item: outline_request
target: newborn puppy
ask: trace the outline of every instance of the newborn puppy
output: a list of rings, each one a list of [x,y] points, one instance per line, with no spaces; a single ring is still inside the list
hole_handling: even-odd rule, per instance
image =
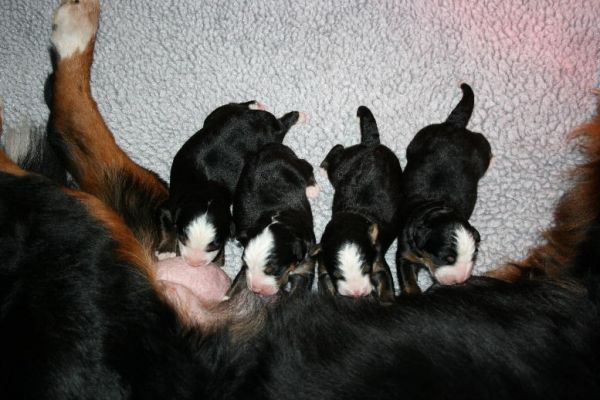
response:
[[[315,241],[311,208],[307,197],[315,197],[318,193],[318,187],[314,178],[312,166],[306,161],[297,157],[290,148],[282,144],[274,143],[265,146],[247,163],[242,172],[233,202],[233,218],[236,228],[236,237],[244,248],[242,269],[234,281],[230,295],[246,285],[253,292],[264,295],[273,295],[290,283],[290,291],[310,290],[313,281]]]
[[[368,108],[362,106],[358,108],[357,115],[360,119],[361,144],[345,148],[341,145],[334,146],[320,166],[327,171],[329,179],[335,190],[331,220],[326,227],[321,240],[321,251],[319,259],[319,289],[328,293],[338,293],[345,296],[367,296],[373,292],[384,302],[394,301],[393,282],[389,267],[384,259],[385,253],[395,238],[398,229],[397,212],[400,196],[400,183],[402,171],[397,157],[390,149],[380,144],[379,133],[374,117]]]
[[[444,123],[427,126],[419,131],[407,148],[407,161],[402,180],[401,227],[396,258],[402,294],[421,293],[417,283],[417,268],[426,266],[436,281],[442,284],[462,283],[471,275],[480,239],[479,232],[468,223],[476,202],[478,181],[485,173],[492,157],[490,144],[482,134],[469,131],[466,127],[474,108],[474,97],[472,89],[466,84],[462,84],[463,97]]]
[[[180,149],[173,160],[170,177],[170,197],[162,212],[161,221],[165,229],[176,230],[179,252],[186,262],[193,266],[200,266],[214,261],[222,265],[224,261],[224,246],[233,229],[230,209],[235,188],[245,162],[266,144],[272,142],[281,143],[289,129],[298,122],[301,114],[297,112],[290,112],[278,120],[260,104],[253,101],[245,103],[232,103],[219,107],[205,119],[203,128],[192,136]]]

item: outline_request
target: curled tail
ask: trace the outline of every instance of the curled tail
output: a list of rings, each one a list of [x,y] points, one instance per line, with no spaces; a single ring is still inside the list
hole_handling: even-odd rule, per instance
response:
[[[370,109],[365,106],[360,106],[357,110],[357,116],[360,120],[361,140],[361,144],[368,146],[374,146],[380,144],[380,138],[378,128],[374,117]]]
[[[473,111],[474,105],[474,94],[470,86],[466,83],[462,83],[460,87],[463,92],[463,97],[447,118],[446,123],[447,124],[454,126],[458,128],[466,128]]]

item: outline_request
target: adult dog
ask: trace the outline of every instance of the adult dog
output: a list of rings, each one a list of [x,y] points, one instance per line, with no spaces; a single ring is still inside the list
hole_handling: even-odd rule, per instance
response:
[[[0,151],[0,384],[3,398],[152,399],[265,399],[493,398],[586,399],[600,396],[599,361],[598,271],[593,247],[598,241],[598,204],[585,197],[592,217],[579,219],[580,237],[556,281],[524,278],[513,284],[490,278],[473,279],[462,285],[435,288],[424,296],[402,299],[387,307],[365,300],[322,297],[318,295],[284,296],[266,303],[261,298],[246,292],[219,307],[223,320],[206,326],[191,326],[182,321],[153,282],[151,251],[158,242],[157,227],[133,221],[122,203],[109,195],[119,170],[124,181],[142,183],[130,187],[127,199],[144,198],[156,178],[135,165],[117,148],[90,95],[89,76],[99,9],[97,0],[63,1],[56,14],[53,41],[58,53],[54,82],[53,119],[68,153],[71,169],[85,193],[63,188],[40,176],[25,172]],[[588,143],[593,164],[584,170],[591,186],[600,184],[600,120],[595,120]],[[549,243],[545,251],[561,253],[561,243]],[[61,30],[70,40],[60,40]],[[584,194],[598,197],[595,191]]]

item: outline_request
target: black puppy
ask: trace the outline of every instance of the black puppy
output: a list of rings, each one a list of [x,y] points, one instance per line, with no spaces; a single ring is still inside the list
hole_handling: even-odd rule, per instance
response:
[[[242,269],[234,281],[230,294],[237,288],[245,285],[254,292],[265,295],[273,295],[290,282],[292,291],[311,288],[314,274],[314,261],[315,241],[311,208],[307,197],[315,197],[318,193],[318,187],[314,178],[312,166],[306,161],[297,157],[290,148],[282,144],[275,143],[264,146],[259,152],[243,169],[234,199],[233,208],[233,218],[236,228],[236,237],[244,247]]]
[[[170,177],[170,197],[162,218],[163,224],[176,230],[179,251],[188,264],[198,266],[214,261],[224,264],[224,246],[233,231],[230,208],[241,171],[247,160],[266,144],[273,142],[281,143],[289,129],[303,116],[295,111],[286,114],[278,120],[259,103],[253,101],[244,103],[233,103],[222,106],[213,111],[205,120],[203,128],[192,136],[180,149],[173,160]]]
[[[389,268],[384,258],[385,254],[395,237],[398,227],[397,212],[400,196],[400,183],[402,171],[397,157],[390,149],[380,144],[379,132],[373,115],[367,107],[362,106],[357,109],[357,115],[360,119],[361,144],[345,148],[341,145],[334,146],[320,166],[326,171],[335,190],[331,220],[326,227],[321,240],[321,253],[319,259],[319,281],[321,290],[348,296],[366,296],[374,292],[384,301],[392,301],[394,297],[393,282]]]
[[[402,180],[401,228],[396,259],[401,290],[405,294],[420,293],[416,276],[417,269],[422,266],[427,267],[435,280],[442,284],[462,283],[471,275],[481,235],[468,222],[476,203],[478,182],[487,170],[492,156],[490,144],[482,134],[469,131],[466,127],[474,108],[474,97],[472,89],[466,84],[462,84],[463,97],[444,123],[427,126],[419,131],[407,148],[407,161]]]

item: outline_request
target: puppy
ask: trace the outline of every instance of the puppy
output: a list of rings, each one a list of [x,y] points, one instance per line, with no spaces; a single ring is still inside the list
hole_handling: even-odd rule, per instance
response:
[[[247,159],[256,153],[265,144],[274,142],[281,143],[289,129],[300,120],[301,114],[295,111],[288,113],[278,120],[259,103],[252,101],[244,103],[233,103],[222,106],[213,111],[205,120],[203,128],[192,136],[177,153],[173,161],[170,177],[170,197],[163,213],[163,224],[176,231],[179,251],[182,257],[192,266],[201,266],[213,261],[222,265],[224,261],[224,245],[233,232],[233,227],[230,208],[241,171]]]
[[[474,106],[474,95],[469,85],[462,84],[463,97],[444,123],[427,126],[419,131],[407,148],[407,162],[402,181],[401,227],[396,258],[401,289],[404,294],[420,293],[416,273],[421,266],[426,266],[437,282],[444,284],[462,283],[471,275],[480,240],[479,232],[468,223],[476,202],[478,182],[488,168],[492,156],[490,144],[482,134],[469,131],[466,127]]]
[[[313,219],[308,197],[318,196],[318,187],[314,178],[312,166],[306,161],[297,157],[291,149],[283,144],[275,143],[264,146],[243,169],[233,202],[233,218],[236,228],[236,237],[244,248],[242,269],[235,279],[231,292],[245,285],[257,294],[268,295],[274,294],[291,282],[290,292],[311,289],[314,274],[315,236],[313,230]]]
[[[374,292],[383,302],[394,301],[393,282],[389,268],[384,258],[385,254],[395,237],[395,233],[398,229],[397,210],[400,198],[400,182],[402,171],[397,157],[390,149],[380,144],[379,132],[373,115],[367,107],[362,106],[358,108],[357,115],[360,119],[361,144],[345,148],[339,144],[332,148],[320,166],[328,173],[329,179],[335,190],[331,220],[326,227],[321,240],[321,251],[319,259],[319,281],[321,290],[330,293],[338,293],[345,296],[366,296]]]

